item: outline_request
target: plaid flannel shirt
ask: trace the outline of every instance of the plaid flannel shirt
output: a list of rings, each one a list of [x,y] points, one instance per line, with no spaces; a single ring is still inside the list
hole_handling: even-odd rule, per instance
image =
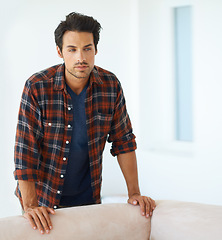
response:
[[[71,98],[66,89],[64,74],[64,64],[57,65],[35,74],[27,80],[23,91],[19,113],[16,136],[14,161],[15,159],[15,167],[14,176],[16,180],[26,180],[35,182],[37,197],[39,206],[57,208],[59,205],[65,176],[72,133],[72,123],[73,119],[72,104]],[[136,150],[136,144],[129,117],[127,113],[123,92],[120,83],[115,75],[101,68],[95,66],[90,75],[89,85],[87,89],[85,104],[86,119],[90,167],[91,183],[95,203],[101,203],[100,194],[102,178],[101,176],[102,168],[102,156],[106,140],[112,143],[111,152],[112,156]],[[17,184],[16,193],[22,203],[21,192]]]

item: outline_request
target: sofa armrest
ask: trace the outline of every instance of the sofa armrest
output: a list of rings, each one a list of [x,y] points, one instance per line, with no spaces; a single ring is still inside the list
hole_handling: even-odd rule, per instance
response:
[[[56,214],[51,216],[53,227],[49,234],[41,235],[38,230],[33,230],[29,224],[28,220],[21,216],[17,216],[0,219],[0,239],[9,240],[16,240],[20,239],[25,240],[37,240],[41,239],[48,240],[68,240],[72,239],[85,240],[126,240],[148,240],[150,233],[150,219],[147,219],[141,215],[139,206],[133,206],[129,204],[118,203],[116,204],[103,204],[79,207],[75,207],[56,210]]]

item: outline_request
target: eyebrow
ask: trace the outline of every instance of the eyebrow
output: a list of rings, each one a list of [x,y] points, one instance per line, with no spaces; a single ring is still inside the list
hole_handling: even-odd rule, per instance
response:
[[[76,46],[72,45],[68,45],[67,48],[78,48]],[[89,45],[85,45],[84,48],[86,47],[93,46],[93,44],[87,44]]]

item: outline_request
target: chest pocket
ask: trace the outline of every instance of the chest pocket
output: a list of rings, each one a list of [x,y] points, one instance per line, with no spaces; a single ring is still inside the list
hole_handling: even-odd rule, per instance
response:
[[[110,132],[111,126],[113,115],[111,114],[106,114],[98,112],[97,113],[97,125],[99,130],[100,136],[101,137],[106,137],[109,132]]]
[[[43,141],[44,145],[50,146],[57,145],[61,146],[62,140],[63,140],[65,127],[64,123],[58,122],[59,121],[55,121],[45,120],[44,118],[43,122],[44,134]]]

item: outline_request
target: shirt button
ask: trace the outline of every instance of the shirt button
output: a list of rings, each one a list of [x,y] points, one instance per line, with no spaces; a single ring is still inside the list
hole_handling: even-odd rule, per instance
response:
[[[66,157],[65,158],[64,156],[63,161],[66,161]]]
[[[71,107],[68,107],[69,112],[71,109]]]
[[[68,125],[68,128],[71,128],[71,125]]]
[[[67,139],[66,144],[69,144],[69,141]]]
[[[53,124],[49,123],[48,122],[48,126],[51,126]]]
[[[58,207],[56,205],[52,208],[57,209]]]
[[[64,175],[62,174],[61,173],[60,178],[64,178]]]
[[[58,190],[57,193],[60,194],[62,192]]]

